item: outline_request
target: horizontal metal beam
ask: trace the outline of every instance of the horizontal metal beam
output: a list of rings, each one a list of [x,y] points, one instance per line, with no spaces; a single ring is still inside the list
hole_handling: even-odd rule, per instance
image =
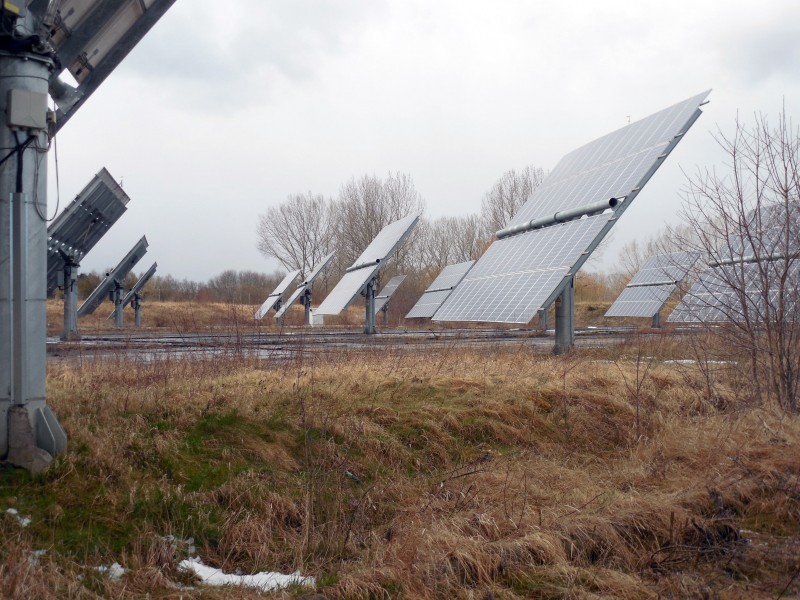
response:
[[[344,271],[348,273],[368,267],[373,267],[381,262],[380,258],[375,260],[357,264],[350,267]]]
[[[611,199],[555,213],[551,216],[542,217],[506,228],[497,232],[496,235],[497,239],[503,239],[507,237],[552,225],[565,222],[586,216],[589,216],[601,213],[610,208],[616,207],[621,200],[617,198],[609,198]]]
[[[777,260],[786,259],[787,255],[784,253],[777,253],[763,257],[754,255],[750,255],[718,261],[713,261],[708,263],[709,267],[727,266],[737,264],[753,263],[763,261],[767,262]],[[788,258],[793,259],[800,257],[800,254],[796,253],[789,256]]]

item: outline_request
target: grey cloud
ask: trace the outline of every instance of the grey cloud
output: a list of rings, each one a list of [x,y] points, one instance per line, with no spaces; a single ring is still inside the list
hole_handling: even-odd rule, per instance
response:
[[[237,27],[235,35],[226,36],[225,11],[218,13],[209,2],[192,1],[191,9],[176,5],[147,37],[144,44],[125,63],[130,73],[157,80],[196,108],[218,106],[213,99],[219,99],[222,89],[227,98],[241,104],[265,100],[254,93],[231,94],[230,90],[269,89],[272,78],[283,78],[300,83],[313,79],[326,56],[335,55],[345,51],[349,40],[358,36],[370,22],[383,12],[383,4],[368,0],[349,0],[333,2],[322,0],[242,0],[234,6],[245,11],[246,19],[242,27]]]

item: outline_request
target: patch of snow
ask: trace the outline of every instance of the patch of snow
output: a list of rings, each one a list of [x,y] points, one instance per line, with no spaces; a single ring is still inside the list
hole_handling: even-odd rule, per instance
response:
[[[24,528],[30,525],[32,521],[30,517],[24,517],[20,516],[18,511],[13,508],[7,508],[6,513],[16,518],[16,519],[20,526]]]
[[[221,586],[230,585],[254,588],[263,591],[269,591],[284,588],[294,584],[311,587],[315,586],[315,577],[303,577],[299,572],[292,574],[284,574],[276,572],[263,572],[251,575],[224,574],[222,570],[204,565],[198,556],[181,561],[179,569],[192,572],[201,579],[204,584],[215,586]]]
[[[100,573],[106,575],[109,579],[114,580],[120,580],[125,573],[125,569],[118,563],[114,562],[111,566],[99,566],[95,569]]]

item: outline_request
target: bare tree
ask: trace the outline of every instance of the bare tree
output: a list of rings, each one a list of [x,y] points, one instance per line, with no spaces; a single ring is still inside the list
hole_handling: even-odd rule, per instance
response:
[[[333,204],[333,217],[332,222],[337,258],[336,262],[340,270],[351,264],[387,224],[414,213],[421,213],[424,209],[424,201],[414,185],[412,178],[408,175],[400,173],[389,173],[387,179],[366,175],[358,179],[353,178],[342,186],[338,198]],[[397,263],[402,265],[408,256],[408,252],[402,248],[398,252]]]
[[[303,276],[331,250],[331,208],[322,195],[316,195],[310,192],[303,194],[291,194],[284,203],[269,208],[260,216],[257,227],[258,249],[264,256],[275,258],[288,270],[300,269]]]
[[[451,217],[441,217],[431,221],[425,219],[418,227],[418,235],[413,253],[418,259],[417,270],[426,274],[434,276],[449,264],[478,259],[487,245],[484,239],[484,235],[479,217],[474,215],[470,215]]]
[[[634,239],[627,243],[621,248],[619,256],[619,265],[622,276],[629,279],[640,270],[644,262],[653,255],[679,252],[686,249],[685,244],[686,240],[692,240],[692,247],[697,246],[697,241],[694,237],[693,228],[683,224],[672,227],[666,227],[654,236],[644,241]],[[605,239],[610,239],[608,235]]]
[[[539,167],[529,166],[519,171],[512,169],[504,173],[482,200],[481,220],[486,231],[491,235],[505,227],[543,181],[545,176],[545,171]]]
[[[762,114],[749,127],[738,120],[732,137],[718,132],[714,138],[726,154],[729,170],[720,174],[715,169],[701,171],[688,181],[685,217],[692,235],[681,240],[684,248],[694,247],[703,253],[711,268],[702,277],[698,291],[684,301],[702,311],[702,321],[715,321],[714,334],[724,336],[724,347],[741,351],[748,358],[754,397],[772,399],[785,409],[796,411],[800,368],[800,235],[800,135],[783,114],[774,128]]]

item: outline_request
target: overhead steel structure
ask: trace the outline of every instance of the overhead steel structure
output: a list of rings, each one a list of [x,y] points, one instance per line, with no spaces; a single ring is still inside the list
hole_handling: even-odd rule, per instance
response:
[[[304,307],[305,316],[304,321],[307,326],[311,324],[312,292],[312,287],[315,280],[327,267],[334,257],[334,253],[330,253],[321,260],[318,264],[313,267],[310,274],[282,305],[277,311],[275,315],[275,319],[281,319],[293,304],[299,300]]]
[[[383,322],[384,326],[388,326],[388,311],[391,298],[405,279],[407,275],[398,275],[390,279],[388,282],[375,297],[375,305],[374,310],[376,318],[379,312],[383,312]]]
[[[419,220],[419,214],[413,214],[392,223],[383,228],[369,245],[346,271],[343,277],[318,308],[315,314],[337,315],[351,304],[359,294],[365,296],[365,324],[364,333],[375,334],[375,297],[378,273],[387,260],[411,233]]]
[[[254,315],[254,319],[261,320],[272,309],[279,311],[283,301],[283,295],[288,289],[300,274],[300,270],[295,270],[288,273],[271,294],[267,298]]]
[[[77,280],[80,263],[85,256],[108,231],[127,209],[127,205],[130,199],[104,167],[47,228],[48,239],[47,256],[47,292],[49,296],[57,287],[64,290],[64,314],[62,340],[79,339],[77,324]]]
[[[130,304],[134,308],[135,323],[135,327],[141,327],[141,312],[142,290],[156,272],[157,268],[157,263],[153,263],[149,269],[145,272],[123,298],[121,302],[121,311]],[[117,311],[115,310],[109,315],[108,320],[117,319]]]
[[[759,210],[751,212],[739,233],[722,242],[716,253],[710,258],[707,271],[703,272],[668,318],[668,322],[689,323],[718,322],[742,322],[759,323],[797,320],[800,316],[800,308],[797,304],[800,292],[800,214],[796,208],[788,210],[784,205],[764,205]]]
[[[123,328],[123,290],[124,280],[147,251],[148,243],[144,235],[112,271],[108,272],[106,276],[78,309],[78,316],[86,316],[92,314],[107,296],[113,301],[114,309],[115,328]]]
[[[708,95],[706,91],[596,140],[565,155],[504,230],[497,232],[497,238],[434,315],[434,321],[476,321],[526,323],[556,301],[556,335],[555,352],[567,351],[574,344],[574,276],[658,168],[703,111],[699,110]]]
[[[675,252],[675,253],[655,255],[648,258],[604,315],[608,317],[645,317],[652,318],[652,325],[655,329],[661,325],[661,310],[701,256],[699,252]]]
[[[0,5],[0,185],[0,452],[10,462],[34,471],[46,467],[54,454],[66,449],[66,435],[45,401],[45,367],[47,263],[47,153],[50,141],[174,2],[168,0],[5,0]],[[79,84],[75,88],[58,77],[66,68]],[[48,93],[56,101],[57,111],[48,110]]]
[[[467,261],[460,263],[447,265],[426,290],[409,312],[405,318],[431,318],[442,304],[466,275],[475,261]]]

